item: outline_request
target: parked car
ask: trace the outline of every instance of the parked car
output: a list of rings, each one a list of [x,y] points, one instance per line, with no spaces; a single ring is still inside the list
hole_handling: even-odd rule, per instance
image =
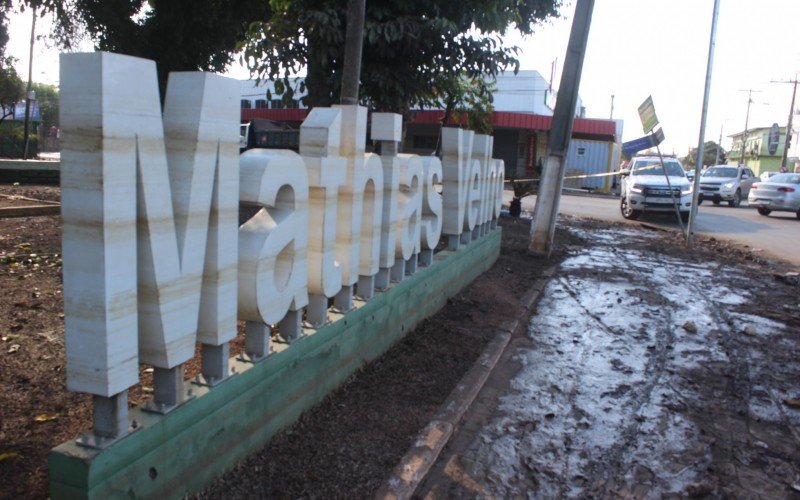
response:
[[[741,165],[716,165],[708,168],[704,171],[700,179],[699,203],[707,199],[711,200],[715,205],[719,205],[722,201],[727,201],[730,207],[738,207],[742,199],[747,197],[752,185],[756,181],[756,177],[752,170]]]
[[[629,219],[636,219],[644,212],[674,212],[676,202],[682,221],[688,221],[692,198],[692,186],[687,177],[683,168],[678,160],[674,158],[663,158],[663,168],[660,157],[645,156],[632,158],[628,169],[623,171],[621,190],[621,211],[624,218]]]
[[[771,177],[768,182],[759,182],[753,185],[748,197],[748,204],[757,208],[759,214],[767,216],[773,211],[783,211],[794,212],[799,220],[800,218],[800,173],[780,173]]]
[[[759,179],[762,181],[769,181],[770,178],[775,175],[779,174],[781,172],[775,171],[765,171],[760,174]]]

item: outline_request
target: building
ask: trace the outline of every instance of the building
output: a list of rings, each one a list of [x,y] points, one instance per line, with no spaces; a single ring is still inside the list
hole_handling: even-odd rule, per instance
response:
[[[728,155],[728,163],[733,164],[743,163],[750,168],[758,175],[766,171],[776,171],[780,169],[786,141],[786,127],[779,127],[779,140],[777,148],[774,153],[770,154],[769,149],[769,138],[771,127],[754,128],[747,131],[744,160],[742,162],[742,142],[744,133],[740,132],[729,136],[732,140],[732,145]],[[790,155],[787,159],[787,167],[791,169],[797,158]],[[790,144],[790,153],[794,150]]]
[[[516,74],[505,73],[498,76],[495,86],[492,118],[494,142],[493,157],[504,160],[507,178],[524,178],[537,177],[547,155],[546,151],[553,111],[557,94],[537,71],[521,71]],[[608,190],[611,186],[611,176],[580,177],[614,172],[619,162],[622,123],[614,120],[585,118],[586,110],[578,100],[572,137],[566,162],[567,172],[566,186],[578,188]],[[242,122],[259,118],[288,123],[290,127],[298,128],[309,111],[296,101],[306,94],[299,91],[293,101],[287,104],[274,97],[274,83],[269,82],[242,81]],[[424,155],[433,154],[437,148],[444,111],[440,109],[411,110],[406,117],[404,139],[400,152]],[[300,81],[296,79],[290,82],[295,88]],[[458,126],[452,119],[449,125]]]

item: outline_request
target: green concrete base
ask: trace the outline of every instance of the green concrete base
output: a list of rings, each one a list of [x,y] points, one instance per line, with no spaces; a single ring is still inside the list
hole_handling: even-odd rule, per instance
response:
[[[60,179],[60,161],[24,160],[16,160],[0,159],[0,182],[17,182],[31,184],[58,184]]]
[[[214,388],[194,387],[197,397],[165,416],[133,410],[130,415],[139,423],[140,429],[102,451],[87,449],[68,441],[54,449],[49,458],[51,498],[68,498],[154,497],[173,498],[202,488],[242,459],[262,448],[271,437],[294,422],[303,412],[314,406],[364,364],[380,356],[421,321],[435,313],[454,295],[490,267],[499,256],[501,233],[498,229],[456,251],[443,251],[436,255],[433,264],[366,302],[356,302],[357,309],[255,365],[232,360],[238,373]]]

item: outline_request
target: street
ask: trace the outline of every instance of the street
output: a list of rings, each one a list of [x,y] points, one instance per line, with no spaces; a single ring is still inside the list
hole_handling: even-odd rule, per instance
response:
[[[794,498],[800,490],[800,471],[797,452],[800,441],[800,395],[797,388],[798,311],[796,286],[778,282],[771,275],[728,256],[678,248],[672,234],[573,219],[561,223],[562,240],[582,239],[583,245],[565,244],[567,257],[544,291],[526,330],[511,340],[491,376],[416,495],[421,498]]]
[[[695,229],[696,235],[726,239],[762,252],[767,257],[780,259],[800,268],[800,222],[792,212],[774,212],[767,217],[759,215],[755,210],[747,207],[745,201],[739,208],[733,208],[723,204],[715,206],[708,201],[699,206]],[[560,213],[581,217],[585,217],[608,221],[633,223],[646,222],[654,225],[677,228],[678,224],[674,215],[644,214],[636,221],[626,221],[619,211],[619,197],[594,195],[571,195],[567,194],[561,197]],[[523,199],[523,212],[533,212],[535,204],[536,196],[530,196]],[[512,196],[512,191],[504,191],[504,204],[508,204]]]

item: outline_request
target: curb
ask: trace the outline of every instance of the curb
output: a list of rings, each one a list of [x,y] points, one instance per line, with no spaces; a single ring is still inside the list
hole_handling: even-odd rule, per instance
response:
[[[498,333],[488,344],[482,353],[456,386],[431,420],[419,434],[411,448],[407,451],[384,484],[376,493],[374,498],[390,500],[411,498],[417,488],[424,480],[458,426],[463,417],[483,387],[512,337],[524,324],[547,283],[553,275],[556,267],[544,269],[542,275],[522,297],[516,319],[505,321],[498,329]]]
[[[4,218],[23,217],[43,216],[60,215],[61,211],[61,205],[32,205],[0,208],[0,219]]]

